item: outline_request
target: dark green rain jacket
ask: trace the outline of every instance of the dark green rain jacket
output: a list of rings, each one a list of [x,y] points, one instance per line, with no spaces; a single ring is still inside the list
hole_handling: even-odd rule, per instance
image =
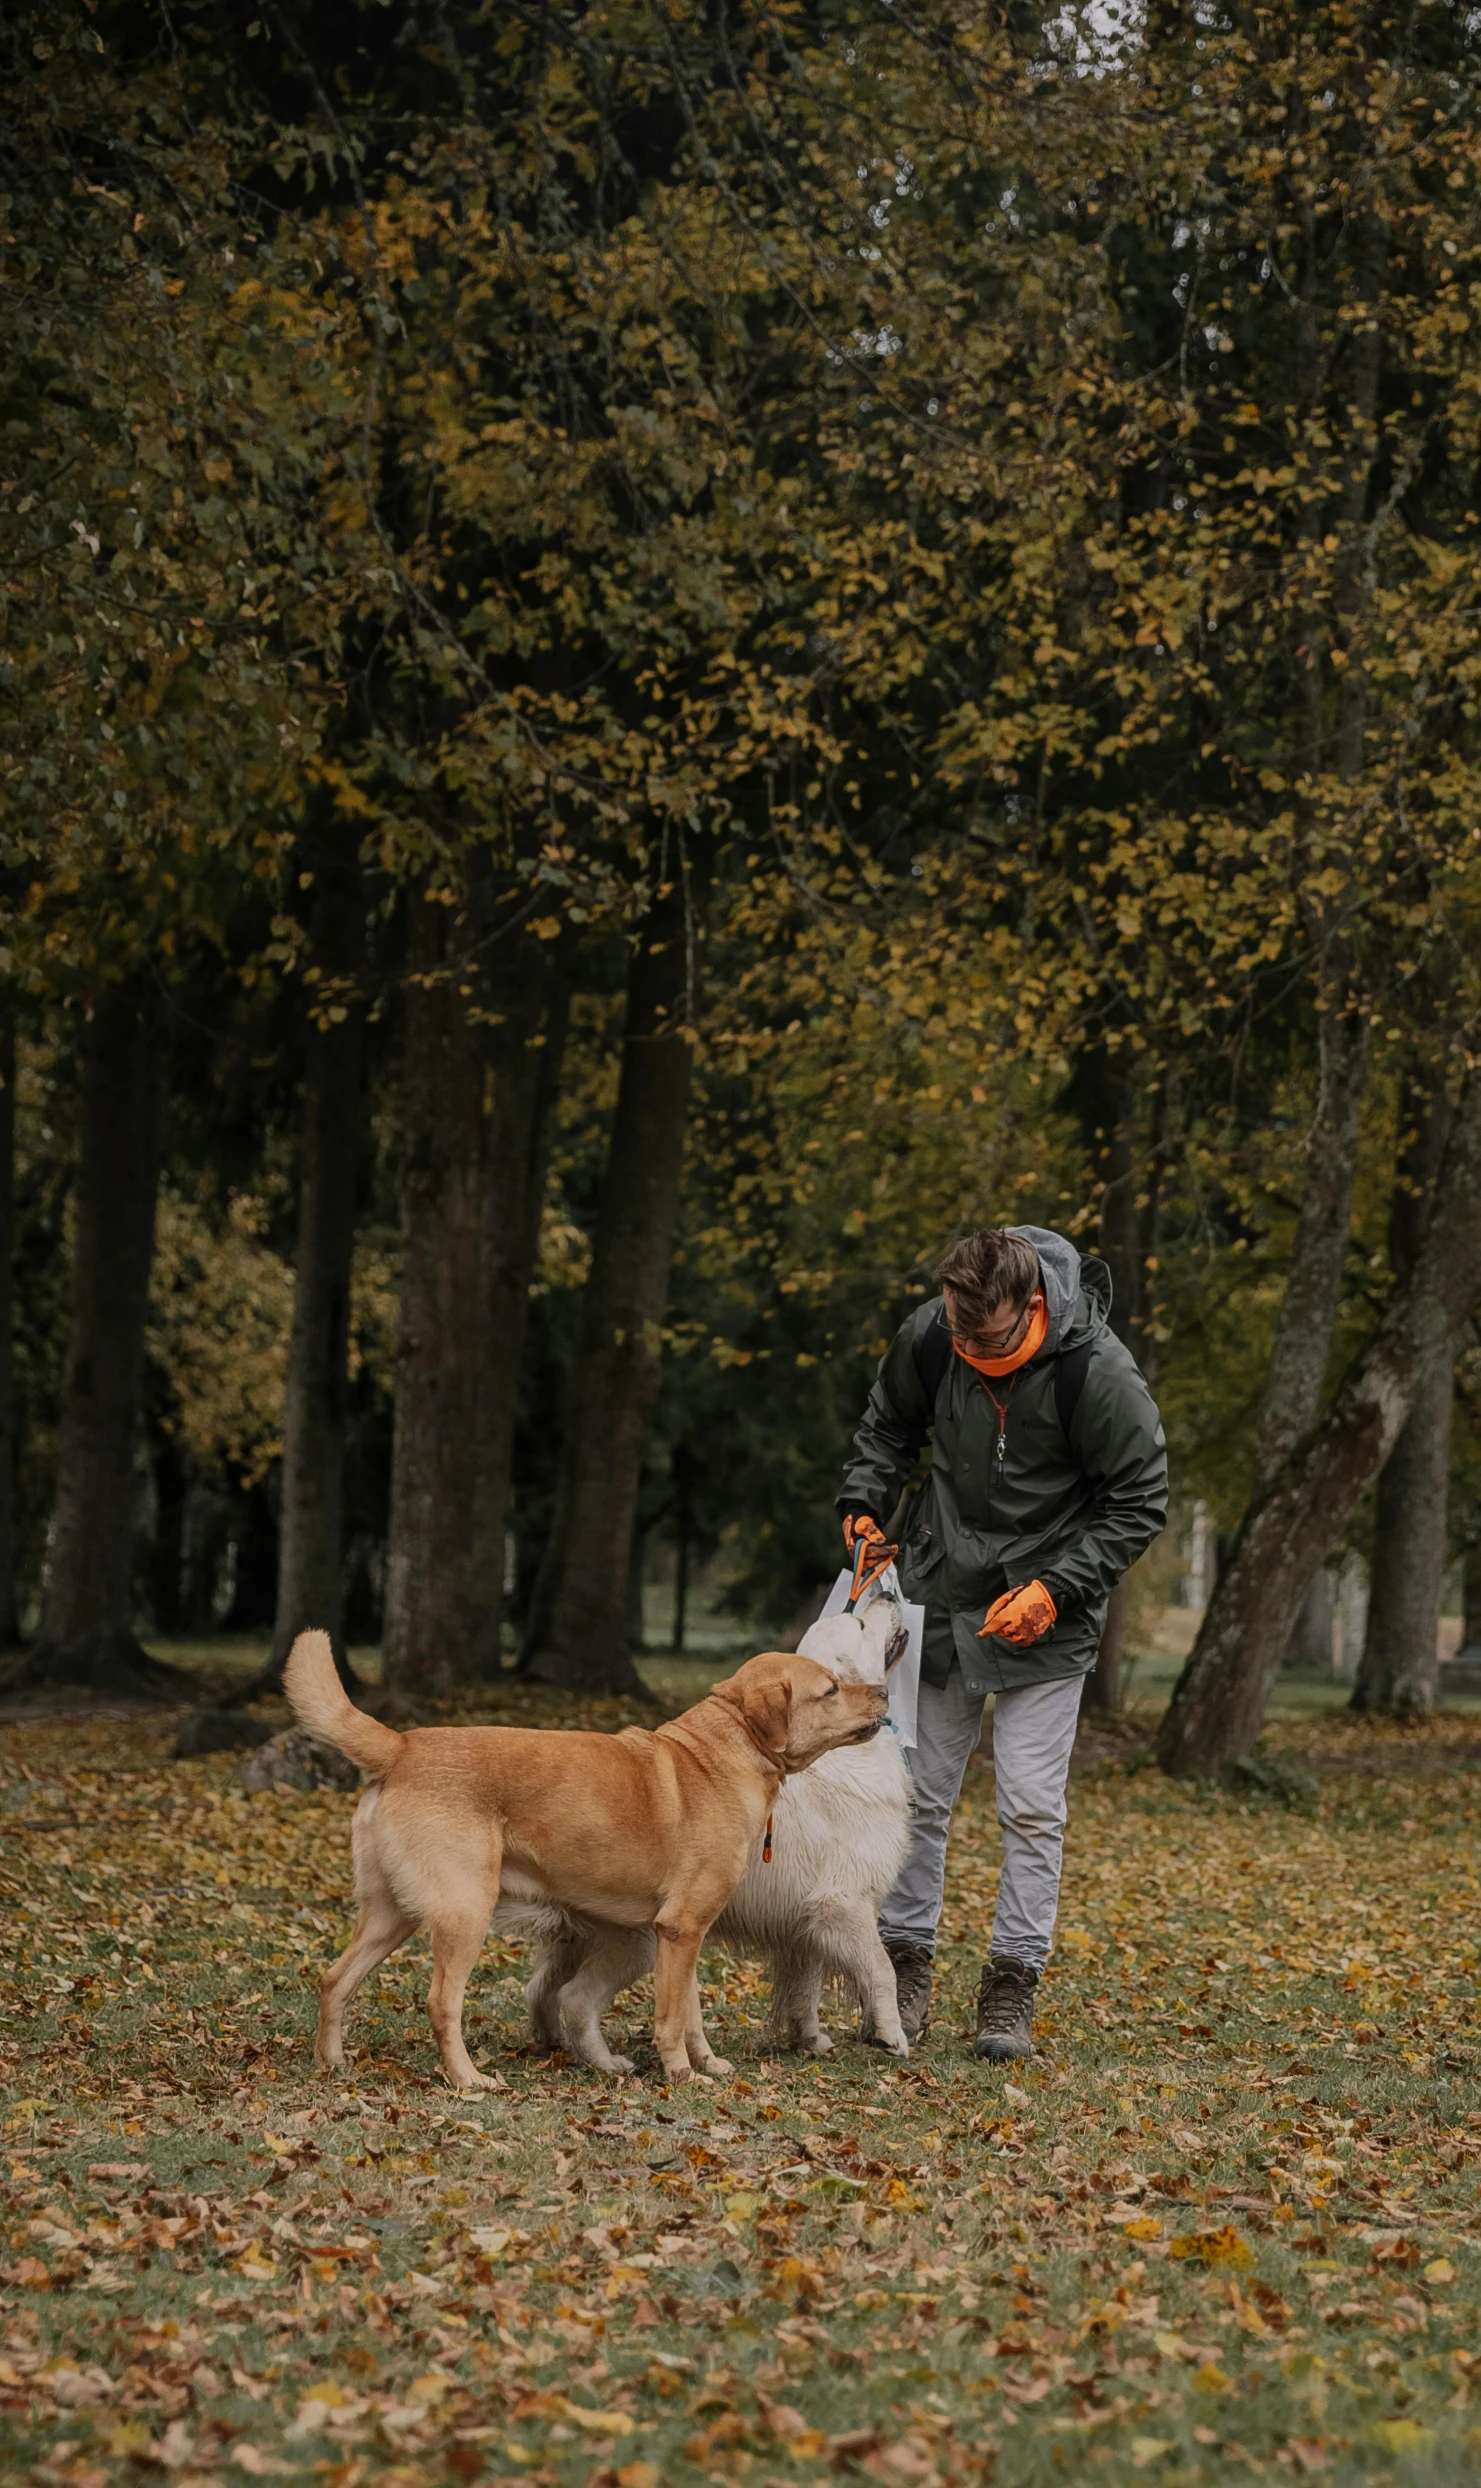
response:
[[[1094,1665],[1111,1589],[1165,1524],[1168,1493],[1166,1448],[1158,1411],[1132,1355],[1109,1328],[1110,1272],[1051,1230],[1013,1229],[1037,1251],[1048,1319],[1044,1345],[1018,1372],[989,1383],[952,1350],[932,1402],[922,1381],[917,1350],[945,1315],[939,1296],[920,1306],[899,1329],[880,1365],[838,1501],[840,1512],[865,1512],[887,1525],[928,1435],[932,1440],[931,1472],[906,1521],[899,1570],[905,1596],[927,1604],[926,1680],[943,1683],[953,1648],[969,1690],[994,1693],[1086,1673]],[[1028,1650],[977,1635],[988,1608],[999,1595],[1037,1579],[1052,1592],[1059,1614],[1050,1632]],[[1088,1343],[1089,1354],[1067,1437],[1056,1406],[1054,1371],[1059,1356]]]

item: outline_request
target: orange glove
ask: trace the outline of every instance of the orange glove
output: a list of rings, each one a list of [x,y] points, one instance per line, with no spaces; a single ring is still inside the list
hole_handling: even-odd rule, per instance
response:
[[[989,1610],[977,1637],[997,1636],[1016,1647],[1030,1647],[1053,1626],[1057,1617],[1056,1603],[1042,1581],[1035,1580],[1025,1587],[1011,1590],[997,1600]]]

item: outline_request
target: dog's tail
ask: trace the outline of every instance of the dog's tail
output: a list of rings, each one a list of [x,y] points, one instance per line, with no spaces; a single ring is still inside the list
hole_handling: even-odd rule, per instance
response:
[[[288,1699],[301,1725],[372,1775],[382,1778],[400,1756],[405,1740],[399,1732],[357,1709],[350,1701],[337,1675],[329,1635],[320,1629],[299,1633],[286,1663],[284,1683]]]

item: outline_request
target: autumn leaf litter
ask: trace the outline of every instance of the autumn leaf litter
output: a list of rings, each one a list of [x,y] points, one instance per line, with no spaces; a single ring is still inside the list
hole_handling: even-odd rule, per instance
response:
[[[898,2070],[846,2038],[834,2061],[806,2065],[768,2053],[760,1970],[708,1956],[709,2013],[739,2077],[678,2090],[658,2082],[639,1995],[617,2009],[641,2073],[614,2083],[525,2047],[519,1951],[491,1941],[470,1997],[470,2043],[508,2088],[468,2103],[441,2084],[424,2018],[425,1952],[397,1955],[356,2000],[346,2077],[321,2081],[309,2064],[313,1983],[346,1931],[349,1799],[234,1790],[229,1759],[168,1763],[168,1720],[12,1729],[0,1760],[5,2032],[0,2458],[6,2475],[71,2488],[140,2481],[525,2482],[656,2488],[659,2480],[1023,2481],[1079,2474],[1188,2480],[1253,2469],[1332,2478],[1468,2478],[1481,2458],[1478,2157],[1476,1821],[1481,1729],[1431,1722],[1423,1740],[1322,1722],[1281,1731],[1274,1748],[1317,1791],[1300,1810],[1254,1792],[1194,1792],[1112,1761],[1076,1783],[1061,1931],[1031,2067],[977,2067],[964,2043],[995,1871],[989,1778],[973,1774],[959,1824],[943,1934],[944,1990],[927,2045]],[[547,1705],[542,1714],[617,1724],[614,1706]]]

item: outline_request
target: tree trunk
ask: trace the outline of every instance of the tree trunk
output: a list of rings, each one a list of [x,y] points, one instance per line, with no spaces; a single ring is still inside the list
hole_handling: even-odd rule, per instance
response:
[[[362,900],[358,872],[330,863],[321,872],[313,926],[313,956],[322,980],[310,1003],[305,1038],[305,1082],[297,1262],[284,1420],[276,1613],[270,1674],[278,1680],[297,1632],[314,1625],[329,1632],[341,1678],[353,1684],[342,1642],[343,1503],[351,1284],[356,1226],[363,1061],[363,1005],[355,983],[362,953]]]
[[[179,1677],[151,1661],[134,1637],[131,1594],[135,1441],[139,1412],[160,1158],[163,1093],[156,1015],[139,987],[110,989],[97,1003],[84,1038],[72,1314],[61,1407],[57,1486],[40,1632],[24,1668],[24,1680],[136,1693],[178,1687]]]
[[[1318,1092],[1307,1147],[1301,1210],[1257,1427],[1255,1493],[1258,1498],[1316,1424],[1344,1276],[1359,1125],[1369,1054],[1369,1011],[1352,1000],[1352,966],[1340,903],[1325,895],[1312,903],[1311,939],[1321,958],[1318,999]],[[1329,506],[1311,500],[1303,523],[1313,534],[1333,529],[1339,542],[1332,601],[1344,642],[1337,679],[1333,756],[1338,777],[1356,785],[1364,769],[1367,702],[1363,625],[1369,594],[1362,520],[1376,446],[1375,421],[1382,354],[1378,317],[1387,242],[1374,218],[1355,218],[1353,293],[1367,313],[1351,333],[1345,468]],[[1318,271],[1314,225],[1307,215],[1302,305],[1298,317],[1298,376],[1303,405],[1315,412],[1323,386],[1316,307]],[[1311,615],[1303,632],[1306,660],[1302,678],[1309,743],[1307,765],[1313,779],[1321,775],[1323,736],[1319,653],[1330,637],[1319,615]]]
[[[1302,1604],[1285,1655],[1284,1665],[1331,1673],[1332,1665],[1333,1631],[1335,1614],[1334,1575],[1325,1564],[1313,1577]]]
[[[697,895],[677,881],[668,887],[640,929],[632,953],[621,1077],[583,1313],[583,1334],[566,1436],[559,1571],[548,1627],[528,1659],[528,1672],[546,1682],[592,1690],[645,1692],[629,1655],[625,1612],[644,1443],[660,1383],[660,1338],[677,1220],[691,1076],[692,962]]]
[[[153,1542],[150,1565],[151,1603],[155,1632],[164,1637],[175,1637],[182,1629],[185,1558],[185,1525],[189,1474],[182,1446],[171,1433],[157,1433],[152,1461],[155,1508]]]
[[[402,1100],[401,1278],[390,1518],[385,1574],[383,1681],[389,1692],[444,1696],[476,1674],[481,1643],[474,1533],[478,1509],[480,1249],[484,1182],[483,1109],[484,1065],[468,1009],[467,928],[452,910],[418,894],[411,903]]]
[[[1463,1612],[1460,1656],[1471,1665],[1481,1665],[1481,1540],[1476,1540],[1465,1547],[1463,1563]]]
[[[1124,1577],[1114,1585],[1108,1601],[1106,1617],[1097,1651],[1096,1664],[1086,1682],[1082,1705],[1085,1713],[1108,1717],[1118,1716],[1123,1706],[1123,1694],[1121,1662],[1124,1643],[1127,1595]]]
[[[1377,1483],[1372,1581],[1363,1653],[1351,1700],[1353,1710],[1402,1717],[1423,1716],[1434,1709],[1439,1693],[1438,1637],[1446,1552],[1447,1495],[1453,1398],[1453,1342],[1443,1343],[1417,1377],[1412,1409]]]
[[[684,1444],[674,1446],[672,1457],[675,1521],[674,1597],[670,1648],[675,1655],[683,1655],[686,1644],[690,1570],[692,1509],[692,1456]]]
[[[1447,1540],[1447,1506],[1453,1402],[1453,1350],[1446,1341],[1417,1377],[1413,1407],[1378,1480],[1370,1601],[1363,1654],[1351,1697],[1354,1710],[1399,1716],[1424,1715],[1434,1708],[1439,1689],[1438,1636]],[[1442,1081],[1420,1074],[1406,1078],[1401,1087],[1399,1160],[1389,1224],[1389,1258],[1397,1280],[1412,1268],[1419,1249],[1449,1126],[1450,1108]]]
[[[1170,1772],[1207,1773],[1223,1768],[1254,1745],[1287,1634],[1283,1628],[1329,1548],[1336,1543],[1395,1444],[1427,1364],[1453,1349],[1454,1338],[1481,1295],[1481,1078],[1468,1078],[1454,1121],[1424,1238],[1411,1272],[1396,1287],[1377,1330],[1349,1370],[1325,1418],[1291,1451],[1279,1472],[1252,1501],[1158,1735],[1158,1759]]]
[[[1318,1016],[1318,1092],[1307,1144],[1302,1200],[1291,1264],[1279,1315],[1257,1428],[1254,1494],[1259,1495],[1316,1423],[1341,1293],[1348,1242],[1359,1123],[1368,1062],[1369,1030],[1366,1015],[1327,1009]]]
[[[570,983],[542,946],[527,936],[518,942],[492,1047],[492,1105],[488,1132],[482,1209],[479,1371],[479,1486],[475,1557],[478,1566],[476,1668],[485,1678],[495,1677],[501,1669],[507,1532],[512,1486],[517,1394],[547,1180],[550,1142],[569,1019]]]
[[[1128,1048],[1111,1051],[1102,1044],[1082,1057],[1077,1084],[1082,1118],[1101,1188],[1098,1247],[1112,1275],[1111,1329],[1136,1354],[1140,1345],[1145,1292],[1145,1202],[1138,1198],[1135,1064]],[[1121,1664],[1127,1601],[1124,1581],[1111,1592],[1095,1665],[1084,1686],[1083,1707],[1087,1715],[1117,1716],[1122,1706]]]
[[[15,1232],[14,1185],[16,1068],[16,1027],[14,1001],[8,994],[0,1006],[0,1650],[17,1644],[19,1637],[16,1568],[16,1504],[17,1458],[14,1373],[14,1294]]]

